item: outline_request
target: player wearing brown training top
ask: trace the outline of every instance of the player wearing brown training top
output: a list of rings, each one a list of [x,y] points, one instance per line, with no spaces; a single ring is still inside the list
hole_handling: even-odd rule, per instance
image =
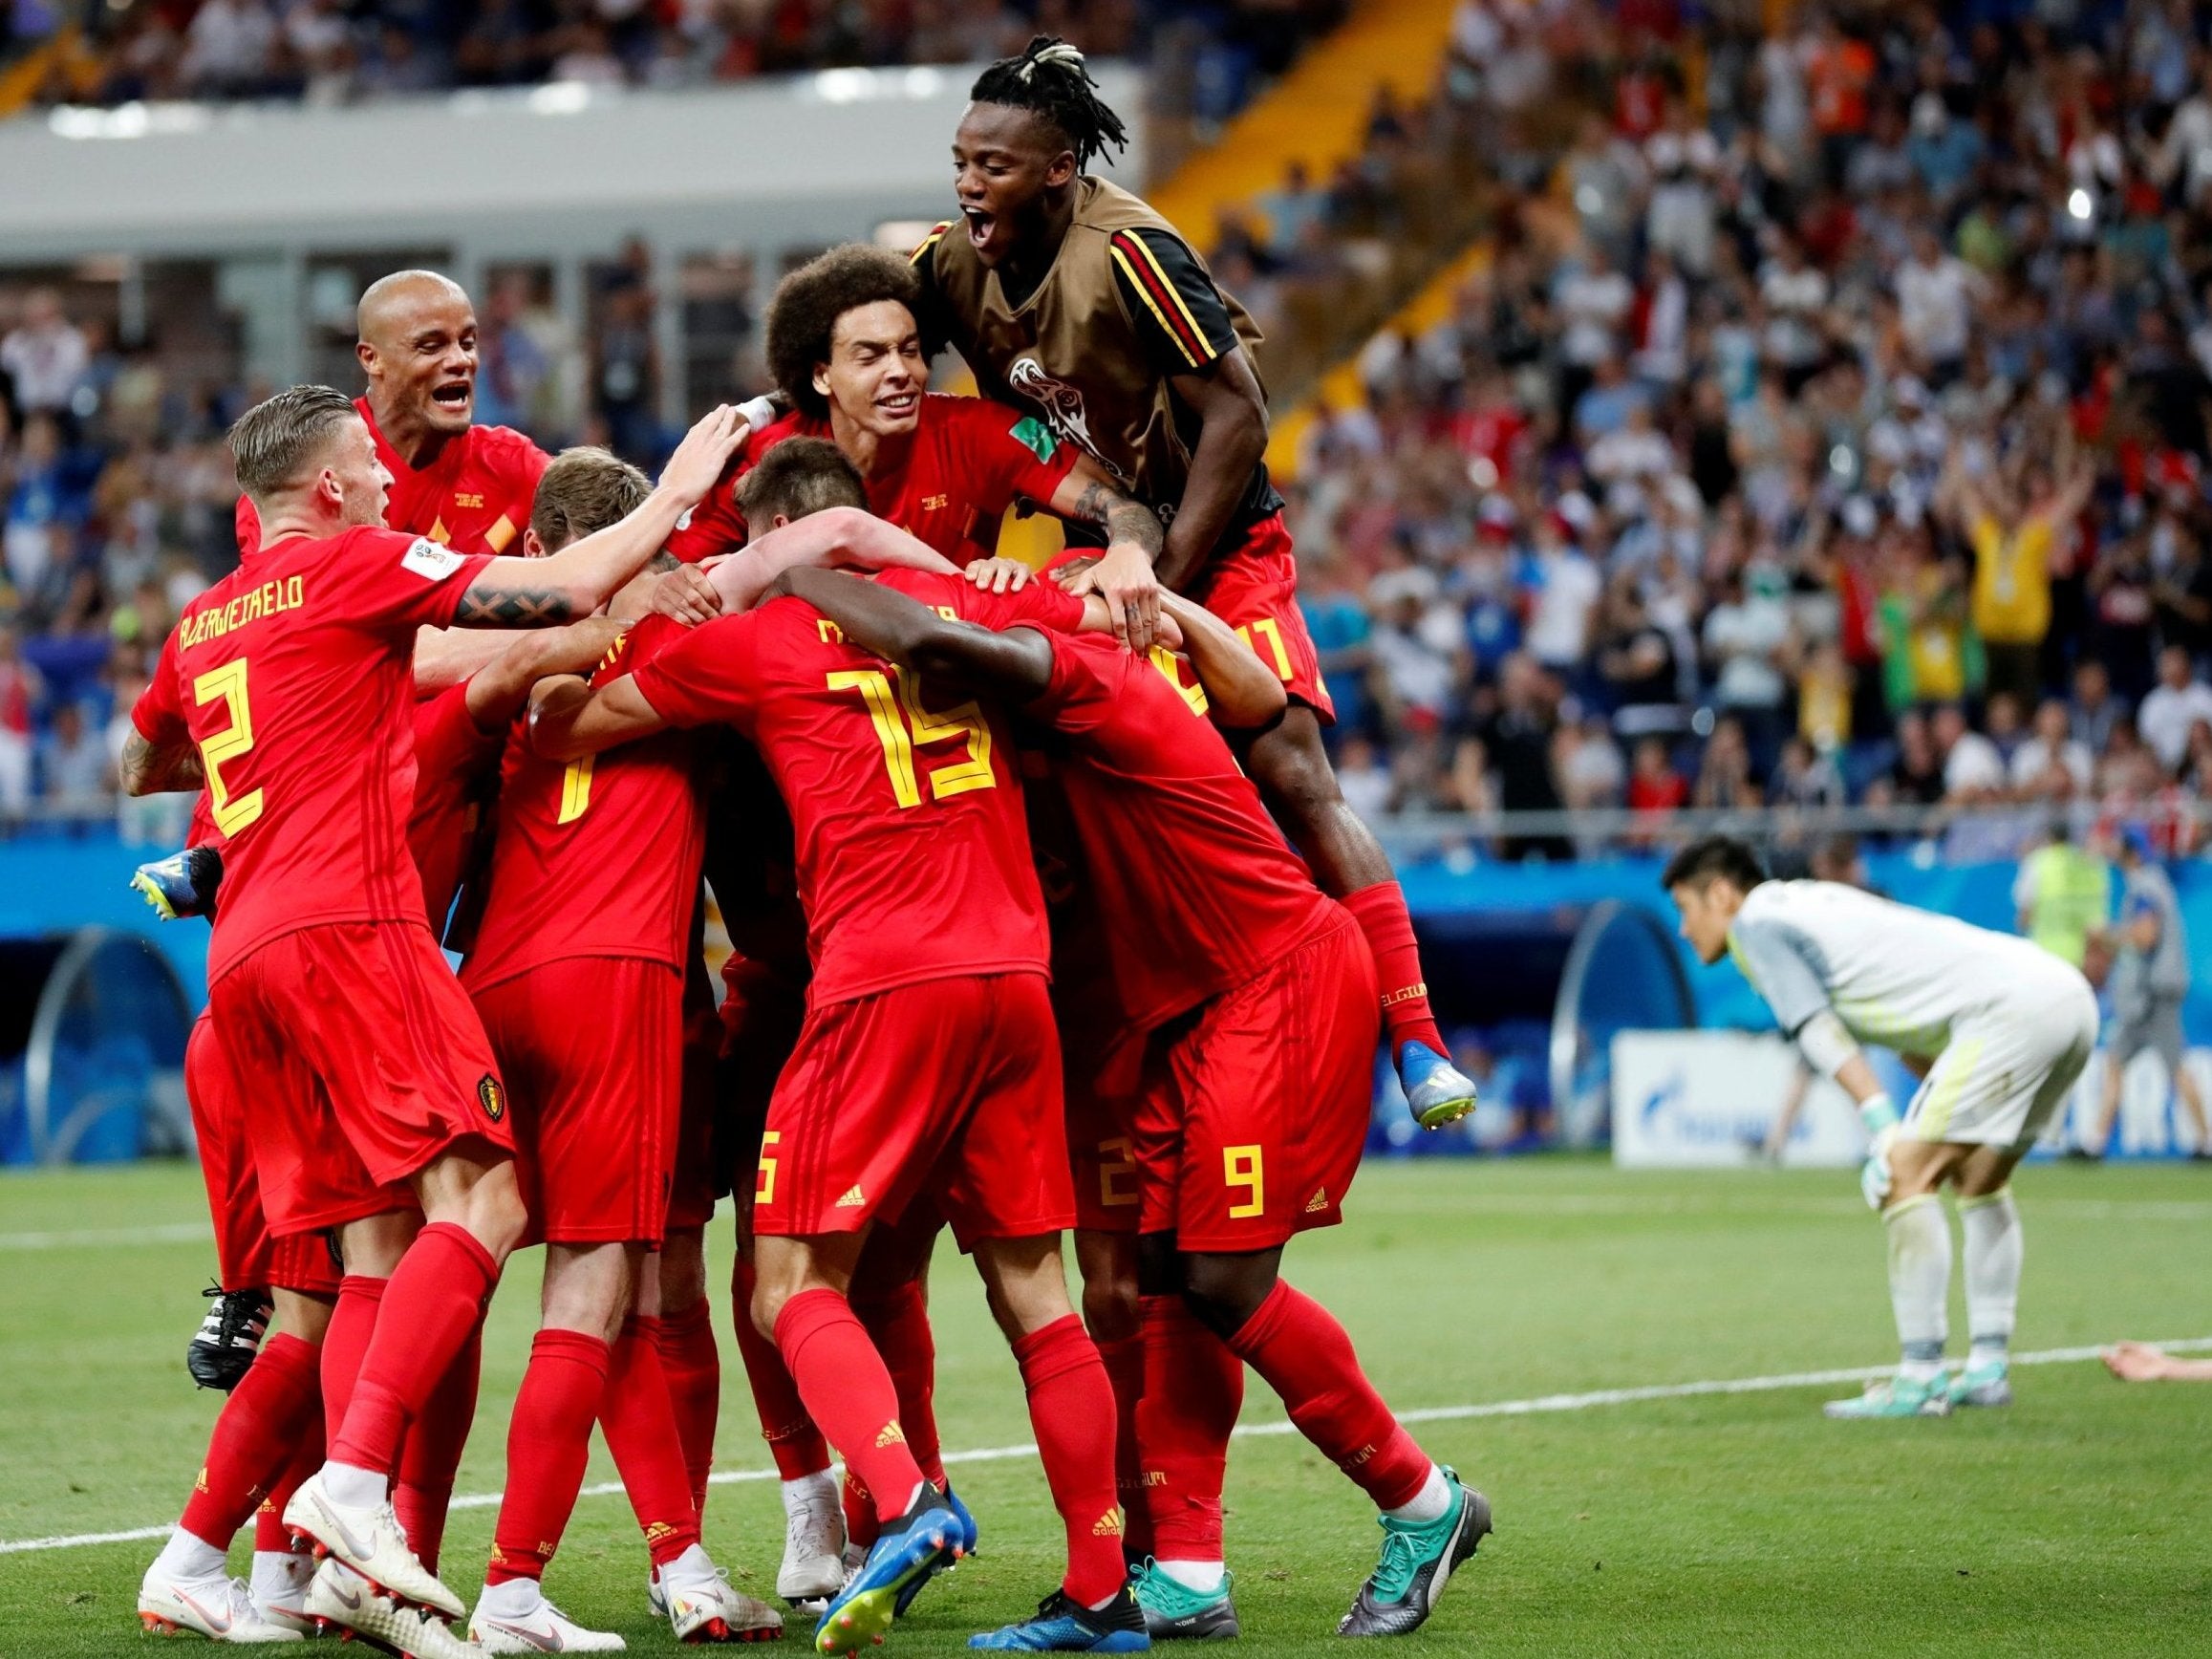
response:
[[[1168,525],[1158,558],[1121,544],[1073,577],[1075,592],[1101,592],[1136,650],[1152,645],[1161,587],[1184,592],[1231,625],[1281,678],[1291,700],[1279,722],[1243,743],[1243,762],[1325,890],[1354,914],[1373,951],[1394,1058],[1410,1106],[1425,1127],[1437,1128],[1472,1110],[1474,1085],[1452,1066],[1430,1010],[1406,902],[1380,845],[1343,800],[1321,743],[1321,723],[1335,721],[1314,646],[1297,605],[1292,546],[1263,460],[1268,436],[1265,394],[1251,356],[1259,330],[1169,223],[1138,198],[1082,170],[1091,159],[1125,140],[1121,119],[1098,98],[1080,52],[1059,39],[1038,35],[1021,54],[995,62],[977,81],[952,147],[961,219],[937,226],[913,256],[924,282],[921,322],[961,351],[986,398],[1039,408],[1061,440],[1081,447]]]

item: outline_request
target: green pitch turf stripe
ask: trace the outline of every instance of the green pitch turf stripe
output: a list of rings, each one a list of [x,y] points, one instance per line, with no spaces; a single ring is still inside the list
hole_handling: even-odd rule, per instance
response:
[[[1397,1414],[1402,1422],[1416,1423],[1566,1412],[1661,1400],[1773,1391],[1869,1381],[1890,1375],[1894,1368],[1886,1365],[1560,1393],[1523,1399],[1408,1411]],[[170,1523],[102,1533],[0,1541],[0,1555],[66,1549],[167,1537]],[[1032,1443],[944,1453],[947,1465],[1003,1461],[1034,1457],[1038,1448]],[[2104,1349],[2094,1346],[2046,1349],[2012,1355],[2015,1367],[2085,1362],[2098,1358]],[[710,1485],[776,1480],[776,1470],[721,1471],[709,1476]],[[1282,1436],[1298,1432],[1287,1420],[1239,1426],[1233,1432],[1236,1437]],[[2212,1337],[2161,1341],[2153,1345],[2171,1352],[2212,1352]],[[449,1506],[456,1510],[496,1507],[502,1493],[457,1495]],[[581,1497],[611,1496],[624,1492],[619,1481],[584,1486]]]
[[[33,1251],[131,1245],[198,1242],[213,1238],[212,1229],[206,1220],[151,1225],[133,1228],[24,1232],[0,1234],[0,1251]]]

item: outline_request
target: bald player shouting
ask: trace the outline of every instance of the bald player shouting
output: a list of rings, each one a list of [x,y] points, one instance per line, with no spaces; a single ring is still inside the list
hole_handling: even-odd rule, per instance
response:
[[[463,554],[520,552],[517,539],[528,523],[537,484],[550,459],[526,435],[504,426],[479,426],[473,421],[479,358],[478,320],[466,291],[440,272],[406,269],[372,283],[357,301],[355,353],[368,385],[354,405],[368,425],[379,461],[392,479],[385,512],[385,528],[419,535]],[[419,637],[417,676],[420,689],[432,693],[458,682],[499,653],[499,636],[426,628]],[[236,506],[236,533],[242,555],[258,549],[262,527],[250,500],[242,495]]]

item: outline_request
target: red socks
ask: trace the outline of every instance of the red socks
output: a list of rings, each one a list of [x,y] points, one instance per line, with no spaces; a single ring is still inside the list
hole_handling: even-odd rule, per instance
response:
[[[749,1263],[740,1257],[732,1275],[737,1334],[741,1358],[762,1428],[782,1479],[789,1480],[828,1470],[830,1460],[827,1444],[806,1411],[778,1347],[759,1332],[750,1312],[756,1279]]]
[[[1321,1305],[1279,1280],[1261,1305],[1227,1344],[1281,1396],[1292,1423],[1383,1509],[1394,1509],[1411,1501],[1425,1485],[1432,1462],[1394,1416],[1363,1372],[1346,1331]]]
[[[255,1551],[279,1554],[303,1553],[281,1517],[299,1485],[318,1469],[324,1460],[324,1441],[319,1411],[310,1414],[290,1459],[255,1513]]]
[[[634,1316],[626,1320],[613,1350],[600,1409],[602,1430],[655,1566],[665,1565],[699,1540],[699,1523],[672,1401],[659,1356],[657,1319]]]
[[[225,1549],[280,1479],[300,1442],[311,1435],[319,1406],[318,1347],[286,1331],[270,1339],[227,1398],[214,1425],[204,1463],[182,1516],[182,1530],[218,1549]]]
[[[1096,1349],[1080,1318],[1072,1313],[1014,1342],[1013,1350],[1024,1382],[1031,1420],[1054,1502],[1066,1529],[1068,1566],[1063,1588],[1068,1597],[1085,1607],[1099,1605],[1117,1592],[1127,1576],[1123,1517],[1115,1495],[1114,1448],[1100,1433],[1114,1411],[1112,1390]]]
[[[416,1421],[410,1425],[403,1443],[393,1493],[394,1509],[413,1550],[427,1570],[436,1573],[458,1465],[470,1432],[477,1404],[482,1355],[481,1325],[473,1331]]]
[[[339,1294],[321,1347],[321,1388],[326,1445],[336,1441],[373,1334],[388,1281],[382,1278],[347,1274],[341,1281]]]
[[[1125,1518],[1124,1556],[1135,1562],[1155,1554],[1139,1457],[1136,1415],[1145,1386],[1145,1351],[1142,1336],[1098,1341],[1097,1347],[1114,1394],[1116,1430],[1116,1488]]]
[[[486,1583],[493,1585],[516,1578],[541,1579],[559,1542],[579,1494],[588,1460],[591,1431],[607,1391],[610,1370],[609,1346],[594,1335],[565,1329],[541,1329],[533,1340],[529,1361],[516,1399],[508,1431],[506,1484],[497,1520]]]
[[[1219,1562],[1223,1559],[1222,1496],[1230,1438],[1244,1401],[1243,1362],[1190,1312],[1180,1296],[1142,1298],[1144,1390],[1135,1413],[1140,1482],[1151,1530],[1150,1553],[1164,1561]]]
[[[499,1264],[480,1242],[457,1223],[440,1222],[425,1226],[406,1252],[385,1288],[383,1308],[367,1349],[341,1431],[330,1443],[331,1460],[371,1470],[393,1470],[407,1424],[419,1416],[478,1324],[499,1277]]]
[[[825,1287],[802,1292],[786,1301],[775,1324],[775,1339],[807,1413],[875,1498],[878,1516],[888,1520],[904,1513],[911,1495],[923,1478],[898,1420],[896,1393],[885,1365],[845,1298]]]
[[[935,1354],[923,1286],[918,1282],[910,1281],[881,1295],[870,1294],[851,1299],[852,1309],[886,1364],[896,1392],[900,1425],[906,1435],[909,1448],[926,1477],[941,1490],[947,1484],[934,1406]]]
[[[696,1512],[702,1517],[719,1415],[720,1368],[709,1301],[704,1295],[680,1310],[661,1312],[656,1325],[659,1356],[674,1411]]]
[[[1367,941],[1376,965],[1383,1015],[1393,1054],[1407,1041],[1421,1041],[1441,1056],[1450,1055],[1431,1010],[1415,936],[1400,884],[1392,881],[1376,884],[1342,897],[1340,902],[1351,913]]]

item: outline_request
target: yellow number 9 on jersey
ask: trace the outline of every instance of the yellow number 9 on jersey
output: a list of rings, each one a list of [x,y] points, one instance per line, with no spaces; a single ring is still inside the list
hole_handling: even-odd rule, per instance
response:
[[[254,742],[247,686],[247,661],[242,657],[198,677],[192,684],[196,701],[203,706],[221,699],[225,704],[229,722],[228,728],[201,740],[199,744],[215,824],[225,837],[234,835],[262,816],[265,803],[261,787],[233,798],[219,768],[249,751]]]

